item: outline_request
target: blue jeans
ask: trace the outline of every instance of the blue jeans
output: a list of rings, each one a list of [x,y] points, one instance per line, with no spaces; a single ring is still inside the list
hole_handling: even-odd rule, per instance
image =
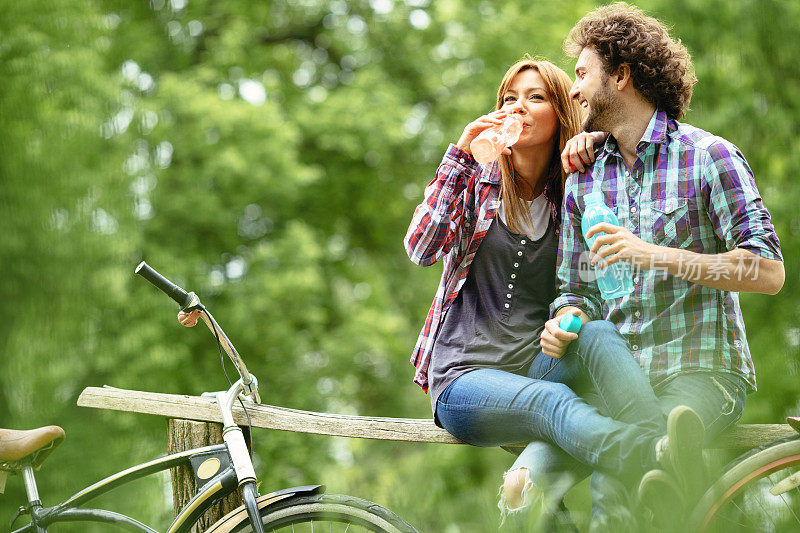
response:
[[[516,461],[522,466],[540,471],[544,476],[565,471],[561,465],[576,464],[571,458],[588,467],[587,471],[598,470],[633,484],[645,471],[656,467],[654,444],[665,432],[665,420],[652,389],[631,355],[626,342],[614,325],[606,321],[594,321],[584,325],[578,338],[560,360],[539,354],[532,363],[527,376],[491,369],[477,369],[460,376],[438,398],[436,415],[445,429],[464,442],[479,446],[493,446],[543,440],[555,447],[538,442],[531,444]],[[613,416],[606,416],[594,405],[590,405],[570,387],[583,388],[587,383],[596,388],[600,406]],[[543,459],[545,463],[528,463],[529,458]],[[535,485],[538,478],[532,472],[531,478]]]
[[[715,438],[735,424],[741,416],[746,402],[747,385],[743,378],[727,372],[694,372],[675,376],[666,382],[656,386],[655,390],[661,409],[665,416],[677,405],[686,405],[694,409],[703,422],[706,429],[705,436],[705,445],[710,444]],[[627,506],[627,498],[624,487],[603,473],[596,470],[591,477],[592,511],[594,516],[608,514],[613,506]],[[573,461],[573,465],[551,462],[551,466],[570,473],[570,479],[576,477],[574,469],[585,470]],[[532,464],[548,458],[550,451],[537,457],[533,454],[526,459]],[[543,480],[549,479],[557,474],[549,472],[543,476]]]
[[[572,342],[562,361],[579,360],[595,391],[581,393],[589,403],[599,407],[600,412],[620,421],[635,424],[643,424],[665,434],[663,422],[670,411],[677,405],[687,405],[696,411],[706,426],[706,444],[736,423],[742,414],[746,400],[747,385],[741,377],[725,372],[700,372],[680,374],[659,384],[653,389],[635,361],[624,339],[610,322],[601,321],[585,324],[580,333],[578,341]],[[546,491],[555,490],[562,495],[574,484],[592,473],[592,468],[584,462],[579,462],[550,442],[531,442],[517,459],[511,469],[527,467],[532,484]],[[604,514],[613,505],[626,505],[625,487],[601,471],[595,469],[592,479],[593,514]],[[558,376],[575,383],[578,370],[571,375],[562,374]],[[637,405],[643,398],[645,403]]]

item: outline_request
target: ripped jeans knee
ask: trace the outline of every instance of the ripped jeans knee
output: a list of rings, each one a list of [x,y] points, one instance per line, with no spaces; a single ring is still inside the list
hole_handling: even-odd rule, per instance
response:
[[[502,512],[515,512],[530,506],[530,494],[534,486],[530,478],[529,473],[527,468],[517,468],[507,471],[503,476],[503,484],[500,490],[500,499],[498,506]]]

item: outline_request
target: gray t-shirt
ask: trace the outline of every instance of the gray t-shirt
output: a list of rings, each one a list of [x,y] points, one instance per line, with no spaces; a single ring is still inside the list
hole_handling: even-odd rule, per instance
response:
[[[474,258],[463,287],[449,309],[436,338],[429,368],[430,393],[434,418],[438,397],[453,381],[465,373],[478,368],[492,368],[524,375],[535,356],[540,352],[540,334],[549,316],[549,305],[556,296],[555,276],[558,242],[553,224],[549,224],[542,238],[532,241],[529,236],[513,233],[499,217],[495,217]]]

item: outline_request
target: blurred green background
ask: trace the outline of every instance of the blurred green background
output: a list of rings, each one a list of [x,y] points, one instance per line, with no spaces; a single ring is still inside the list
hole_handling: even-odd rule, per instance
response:
[[[430,417],[429,399],[411,381],[410,352],[437,286],[441,267],[419,268],[408,261],[401,243],[410,217],[449,142],[457,139],[466,123],[493,108],[496,88],[507,67],[525,52],[550,58],[570,73],[575,62],[561,53],[561,42],[574,23],[597,3],[589,1],[345,0],[157,0],[146,1],[0,0],[0,359],[0,427],[27,428],[58,423],[69,436],[37,476],[45,504],[53,504],[102,477],[165,452],[165,423],[157,417],[77,408],[75,402],[83,387],[107,384],[130,389],[187,394],[226,388],[215,346],[207,331],[179,327],[173,303],[131,272],[142,258],[203,298],[259,378],[264,402],[299,409],[389,417]],[[800,86],[798,65],[800,2],[783,0],[645,0],[638,5],[671,25],[693,55],[699,81],[686,121],[736,142],[749,160],[782,242],[787,282],[779,296],[742,295],[742,303],[761,390],[750,397],[744,420],[773,423],[798,410],[798,257],[800,188],[790,183],[799,157]],[[389,507],[424,531],[477,532],[497,530],[495,493],[512,456],[500,450],[438,445],[404,444],[260,431],[254,435],[263,491],[324,481],[331,492],[352,493]],[[101,502],[163,529],[172,513],[167,475],[140,481]],[[0,518],[5,523],[24,497],[20,478],[10,478],[0,505]]]

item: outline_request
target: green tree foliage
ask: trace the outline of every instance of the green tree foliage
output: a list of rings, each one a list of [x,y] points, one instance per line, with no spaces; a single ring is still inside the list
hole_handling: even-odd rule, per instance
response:
[[[181,329],[169,301],[131,273],[141,258],[201,296],[226,329],[260,381],[265,402],[301,409],[397,417],[430,417],[429,401],[412,382],[408,358],[436,287],[440,269],[414,267],[400,245],[410,216],[449,141],[455,140],[466,123],[492,108],[497,85],[507,66],[526,52],[547,57],[571,72],[573,61],[560,52],[565,33],[596,2],[440,0],[167,1],[1,0],[0,9],[0,207],[1,211],[0,344],[0,426],[22,428],[59,423],[69,436],[37,476],[47,505],[104,476],[164,452],[164,423],[154,417],[79,409],[74,402],[84,386],[108,384],[131,389],[191,394],[226,388],[214,344],[205,331]],[[741,296],[761,390],[750,398],[746,421],[775,421],[798,408],[798,311],[795,305],[799,193],[790,185],[792,162],[798,158],[798,83],[794,56],[798,2],[646,1],[640,6],[670,23],[692,52],[700,79],[687,121],[731,139],[748,157],[781,238],[787,266],[787,284],[779,297]],[[385,504],[425,531],[490,531],[498,527],[494,495],[512,456],[499,450],[387,443],[262,431],[254,434],[262,490],[315,482]],[[107,497],[105,504],[156,525],[170,517],[168,478],[162,475]],[[8,517],[24,497],[20,481],[12,478],[0,503],[0,517]]]

